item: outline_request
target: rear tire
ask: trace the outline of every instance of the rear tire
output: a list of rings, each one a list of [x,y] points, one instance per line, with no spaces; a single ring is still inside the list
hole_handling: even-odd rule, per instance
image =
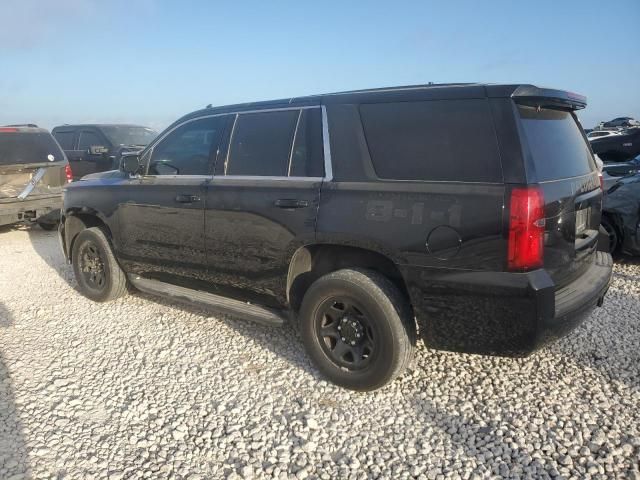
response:
[[[81,293],[88,298],[97,302],[107,302],[122,296],[127,292],[127,281],[124,273],[118,264],[114,256],[109,242],[103,230],[98,227],[91,227],[80,232],[73,243],[72,262],[75,276]]]
[[[315,281],[305,294],[300,311],[300,325],[302,338],[308,354],[323,375],[336,384],[356,391],[369,391],[382,387],[400,375],[411,362],[416,335],[416,328],[407,300],[389,279],[373,271],[354,269],[343,269],[328,274]]]

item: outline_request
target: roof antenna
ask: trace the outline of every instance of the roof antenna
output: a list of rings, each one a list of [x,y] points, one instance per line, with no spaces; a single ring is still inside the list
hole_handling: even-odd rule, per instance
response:
[[[208,109],[212,108],[212,104],[211,103],[207,105],[206,108]]]

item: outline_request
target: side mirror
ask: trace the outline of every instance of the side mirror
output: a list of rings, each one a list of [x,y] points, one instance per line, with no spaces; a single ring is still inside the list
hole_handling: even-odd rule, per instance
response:
[[[140,169],[140,160],[138,154],[132,154],[128,155],[122,155],[120,166],[122,171],[131,175],[134,175],[138,173]]]
[[[100,145],[91,145],[89,149],[89,154],[94,155],[101,155],[107,153],[109,151],[108,147]]]

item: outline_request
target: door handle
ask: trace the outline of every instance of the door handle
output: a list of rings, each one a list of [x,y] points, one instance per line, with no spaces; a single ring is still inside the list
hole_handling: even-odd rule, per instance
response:
[[[184,194],[179,194],[175,197],[175,201],[179,203],[192,203],[200,201],[200,197],[196,195]]]
[[[309,202],[307,200],[295,199],[279,199],[274,202],[275,206],[281,208],[285,209],[289,209],[304,208],[309,206]]]

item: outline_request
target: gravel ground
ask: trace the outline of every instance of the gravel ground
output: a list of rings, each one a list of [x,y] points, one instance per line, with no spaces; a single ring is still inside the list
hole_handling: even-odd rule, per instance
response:
[[[628,260],[615,266],[615,278],[604,307],[568,337],[527,359],[494,358],[429,351],[420,346],[415,367],[382,391],[362,395],[340,389],[322,380],[306,358],[295,328],[273,329],[135,293],[110,304],[94,304],[77,293],[71,269],[64,262],[54,233],[26,227],[0,229],[0,479],[43,478],[326,478],[640,478],[640,261]]]

